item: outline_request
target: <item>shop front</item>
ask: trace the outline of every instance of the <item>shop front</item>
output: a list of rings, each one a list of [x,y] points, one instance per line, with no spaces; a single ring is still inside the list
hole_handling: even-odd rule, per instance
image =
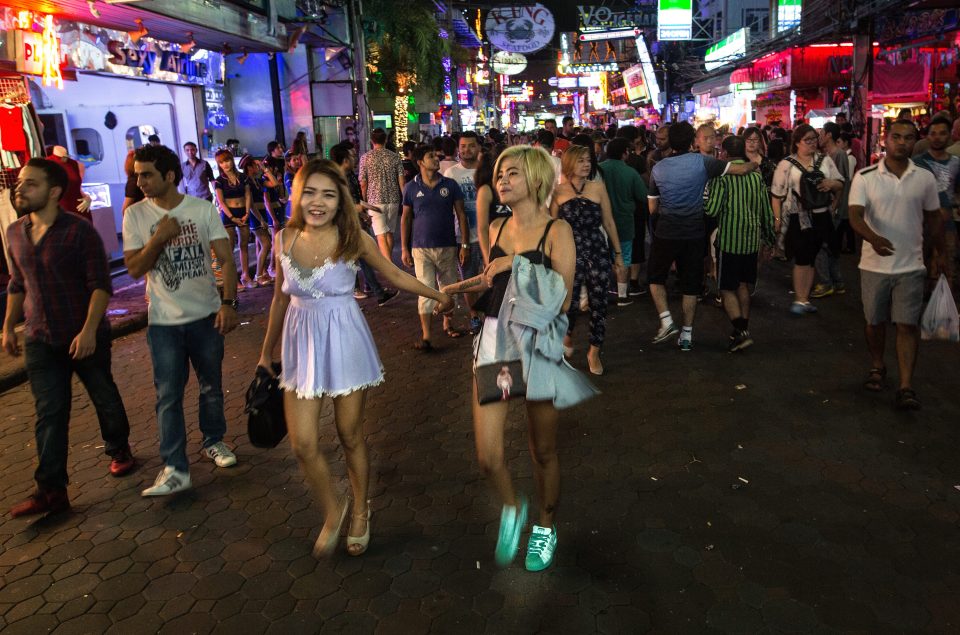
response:
[[[185,142],[193,142],[205,150],[211,149],[214,131],[229,121],[223,109],[223,67],[221,54],[197,48],[184,52],[181,45],[145,37],[134,39],[130,33],[82,23],[63,21],[58,28],[65,71],[75,79],[62,82],[62,87],[44,87],[31,78],[38,115],[43,124],[43,141],[46,146],[61,145],[85,167],[83,188],[93,199],[92,211],[95,223],[109,251],[116,255],[119,250],[117,235],[122,223],[122,205],[127,178],[124,165],[128,152],[146,144],[152,135],[158,135],[161,143],[179,152]]]

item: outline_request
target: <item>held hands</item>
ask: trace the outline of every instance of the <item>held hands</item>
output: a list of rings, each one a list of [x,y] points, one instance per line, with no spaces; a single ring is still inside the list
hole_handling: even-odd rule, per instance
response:
[[[455,307],[455,303],[452,297],[446,293],[441,292],[441,298],[434,309],[433,314],[435,315],[448,314],[452,313]]]
[[[500,273],[511,269],[513,260],[512,256],[501,256],[491,261],[485,268],[482,275],[483,275],[484,284],[489,287],[493,287],[493,278]]]
[[[164,243],[166,243],[178,236],[180,232],[180,226],[177,220],[167,215],[165,215],[159,222],[156,227],[154,236]]]
[[[215,318],[214,326],[221,335],[225,335],[236,328],[238,324],[238,317],[236,312],[231,305],[223,305]]]
[[[72,358],[76,360],[80,360],[90,356],[95,351],[96,345],[96,332],[91,333],[84,329],[74,338],[69,347],[69,353]]]
[[[887,239],[878,235],[876,237],[869,241],[875,252],[880,256],[892,256],[895,250],[891,242]]]
[[[2,335],[2,345],[6,353],[14,357],[18,357],[21,353],[21,349],[19,345],[17,335],[13,329],[4,328]]]

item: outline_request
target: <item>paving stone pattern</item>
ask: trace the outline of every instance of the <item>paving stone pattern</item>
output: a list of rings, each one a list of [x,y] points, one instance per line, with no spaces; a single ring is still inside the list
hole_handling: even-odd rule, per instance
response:
[[[499,512],[475,460],[470,406],[470,341],[438,338],[439,351],[428,356],[410,350],[418,335],[414,299],[407,296],[384,308],[362,301],[386,366],[388,382],[369,393],[365,428],[372,460],[372,542],[367,555],[318,562],[309,554],[322,518],[286,445],[270,450],[253,449],[246,438],[242,398],[258,355],[271,289],[242,293],[242,326],[228,337],[224,367],[229,443],[237,447],[238,466],[220,470],[199,455],[196,384],[191,380],[185,401],[195,490],[176,498],[143,500],[139,493],[159,471],[150,360],[142,330],[114,341],[114,371],[131,419],[139,471],[123,479],[110,478],[93,409],[79,384],[75,385],[69,466],[74,513],[48,519],[0,519],[0,629],[5,633],[421,633],[790,633],[960,632],[960,479],[956,344],[922,343],[916,384],[925,409],[914,415],[891,410],[892,388],[877,396],[860,389],[867,363],[857,291],[819,301],[820,314],[797,319],[788,315],[788,268],[775,264],[764,269],[751,329],[758,343],[740,356],[725,353],[728,328],[718,309],[701,306],[692,353],[649,345],[657,318],[648,298],[610,313],[601,397],[562,414],[559,444],[564,486],[558,517],[559,550],[554,567],[536,575],[522,569],[522,556],[506,571],[492,565]],[[0,504],[5,510],[30,493],[35,459],[32,398],[26,384],[0,394]],[[533,493],[522,406],[515,403],[509,417],[506,454],[520,490]],[[320,436],[338,478],[346,480],[329,404],[320,421]],[[578,328],[576,366],[585,367],[586,319]]]

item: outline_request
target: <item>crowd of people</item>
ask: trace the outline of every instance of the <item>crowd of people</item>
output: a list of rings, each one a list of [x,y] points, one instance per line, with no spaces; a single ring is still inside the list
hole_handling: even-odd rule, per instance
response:
[[[940,115],[926,127],[923,152],[917,152],[919,130],[906,118],[889,122],[884,133],[885,156],[869,166],[845,122],[830,122],[818,130],[803,122],[791,129],[748,127],[738,133],[680,122],[649,131],[631,126],[590,132],[566,118],[522,138],[467,132],[393,149],[386,131],[374,129],[368,153],[347,140],[330,148],[329,159],[311,158],[271,141],[262,159],[224,149],[216,151],[217,175],[188,142],[182,159],[159,143],[139,147],[128,160],[132,180],[123,220],[124,258],[130,275],[147,278],[148,342],[153,367],[162,470],[143,496],[171,495],[191,487],[183,398],[190,365],[198,378],[201,452],[219,467],[235,466],[238,458],[226,444],[221,373],[225,335],[237,325],[237,291],[273,284],[273,298],[258,366],[271,372],[277,360],[292,451],[325,515],[313,552],[320,558],[334,552],[346,522],[346,552],[360,556],[370,544],[369,461],[362,427],[367,390],[385,381],[380,357],[358,302],[373,293],[381,306],[403,291],[419,296],[417,350],[427,355],[437,346],[433,323],[439,316],[447,338],[475,335],[473,415],[478,462],[503,504],[495,560],[503,567],[513,561],[529,514],[533,520],[524,565],[534,572],[551,566],[557,546],[555,514],[559,499],[558,412],[597,394],[589,380],[566,361],[575,355],[574,325],[580,312],[589,313],[587,370],[601,376],[608,306],[622,309],[649,293],[659,321],[652,343],[675,342],[680,351],[691,351],[698,303],[722,306],[731,324],[728,351],[738,353],[754,344],[749,326],[751,293],[763,260],[776,257],[793,260],[791,314],[799,318],[818,311],[812,300],[846,292],[838,261],[843,252],[857,249],[870,365],[863,388],[881,392],[886,385],[885,325],[897,325],[898,409],[921,407],[912,383],[924,289],[929,275],[954,274],[959,159],[948,144],[959,128]],[[33,159],[21,171],[13,202],[21,217],[7,232],[13,266],[2,345],[11,356],[22,353],[13,326],[26,319],[26,362],[37,411],[37,491],[11,511],[14,516],[68,510],[67,441],[71,377],[75,371],[91,396],[115,477],[135,469],[124,406],[110,371],[110,340],[103,316],[112,290],[102,244],[91,224],[62,210],[69,175],[56,161]],[[538,505],[535,511],[513,485],[503,451],[508,401],[525,396]],[[325,396],[333,401],[336,430],[345,453],[350,495],[340,497],[318,442],[320,410]],[[670,309],[670,288],[680,295],[679,321]]]

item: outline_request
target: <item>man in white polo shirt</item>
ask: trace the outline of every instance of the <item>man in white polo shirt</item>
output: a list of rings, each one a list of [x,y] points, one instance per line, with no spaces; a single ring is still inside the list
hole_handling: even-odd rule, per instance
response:
[[[849,211],[851,227],[864,238],[860,263],[862,299],[866,321],[866,340],[873,364],[863,387],[874,392],[882,391],[886,374],[884,347],[887,321],[895,323],[897,331],[896,344],[899,380],[895,403],[897,409],[916,410],[921,406],[911,383],[917,356],[919,337],[918,325],[921,313],[926,272],[924,252],[936,247],[937,260],[931,263],[931,274],[946,270],[942,255],[944,238],[936,180],[930,172],[915,165],[910,159],[918,134],[913,122],[898,120],[889,125],[885,136],[887,155],[879,164],[860,171],[854,176],[849,196]]]

